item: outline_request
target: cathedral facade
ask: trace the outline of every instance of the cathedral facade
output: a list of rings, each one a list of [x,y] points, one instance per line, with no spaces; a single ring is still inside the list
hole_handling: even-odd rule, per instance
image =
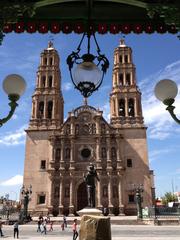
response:
[[[96,207],[100,209],[107,208],[110,214],[136,214],[135,189],[136,186],[143,185],[144,190],[143,195],[143,207],[152,205],[154,194],[153,171],[149,169],[146,133],[146,128],[143,121],[141,102],[141,93],[137,85],[135,68],[132,58],[132,49],[125,45],[124,40],[121,40],[119,45],[114,52],[114,59],[112,85],[112,90],[110,94],[110,124],[103,117],[103,112],[85,103],[69,113],[67,118],[64,122],[64,103],[61,88],[61,74],[59,66],[60,59],[58,53],[50,41],[47,48],[41,53],[40,62],[37,73],[35,92],[32,97],[32,113],[28,128],[26,131],[26,143],[24,177],[24,182],[25,188],[32,184],[32,191],[31,200],[29,203],[29,211],[34,215],[50,213],[54,215],[69,214],[76,214],[77,211],[87,206],[87,201],[86,186],[84,180],[84,174],[86,173],[89,163],[93,163],[97,170],[98,176],[100,180],[96,184]]]

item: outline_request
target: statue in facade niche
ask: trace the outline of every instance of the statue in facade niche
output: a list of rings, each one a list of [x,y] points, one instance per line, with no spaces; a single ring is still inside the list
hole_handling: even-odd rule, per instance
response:
[[[88,167],[88,171],[87,175],[84,175],[84,179],[86,184],[87,192],[88,203],[88,207],[93,208],[95,207],[95,180],[97,179],[99,182],[99,179],[95,168],[93,164],[91,162],[90,165]]]

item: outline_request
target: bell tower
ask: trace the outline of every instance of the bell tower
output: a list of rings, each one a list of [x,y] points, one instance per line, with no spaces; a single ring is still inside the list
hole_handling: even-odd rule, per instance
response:
[[[63,122],[64,112],[63,106],[64,108],[64,103],[62,94],[61,89],[61,73],[59,67],[59,57],[58,53],[55,49],[52,42],[49,42],[47,48],[41,53],[40,60],[40,64],[38,68],[36,80],[36,84],[35,91],[32,97],[32,112],[29,127],[29,129],[54,129],[59,128]]]
[[[136,70],[132,58],[132,49],[126,46],[124,39],[120,39],[120,45],[116,48],[114,52],[114,58],[113,77],[112,90],[110,96],[110,120],[112,125],[123,127],[129,127],[133,124],[141,126],[143,125],[143,120],[141,102],[141,93],[136,83]]]

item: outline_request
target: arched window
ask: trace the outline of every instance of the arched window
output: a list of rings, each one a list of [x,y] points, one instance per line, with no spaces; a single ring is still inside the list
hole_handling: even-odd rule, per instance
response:
[[[123,74],[121,74],[123,73],[119,74],[119,85],[122,86],[123,86]]]
[[[119,102],[119,116],[125,116],[125,100],[124,99],[120,99]]]
[[[70,158],[70,148],[66,148],[65,153],[65,158],[68,159]]]
[[[52,66],[53,60],[52,56],[49,60],[49,65]]]
[[[134,117],[134,99],[129,99],[128,104],[128,113],[130,117]]]
[[[128,55],[125,55],[124,58],[124,62],[127,63],[128,63]]]
[[[52,115],[53,103],[54,102],[50,101],[48,103],[48,118],[51,119],[52,117]]]
[[[130,86],[130,73],[127,73],[126,76],[126,86]]]
[[[52,86],[52,78],[51,74],[48,78],[48,87],[51,88]]]
[[[108,197],[108,190],[107,186],[103,186],[103,197]]]
[[[116,158],[116,149],[117,148],[113,147],[111,149],[111,156],[112,158]]]
[[[44,113],[44,102],[42,101],[40,102],[39,103],[39,117],[42,117]]]
[[[119,62],[122,63],[122,55],[120,55],[119,58]]]
[[[107,152],[105,147],[102,147],[101,152],[101,156],[102,158],[106,158],[107,156]]]
[[[60,148],[57,148],[55,152],[55,159],[56,161],[60,160],[60,150],[61,152]]]
[[[42,76],[41,80],[42,82],[42,87],[46,87],[46,76]]]

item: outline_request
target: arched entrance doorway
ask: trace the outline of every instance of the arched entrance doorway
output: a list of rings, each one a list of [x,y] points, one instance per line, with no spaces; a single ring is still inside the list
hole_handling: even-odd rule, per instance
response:
[[[86,184],[87,183],[83,182],[79,185],[77,192],[77,211],[82,209],[84,208],[88,205],[87,194],[86,188]]]

